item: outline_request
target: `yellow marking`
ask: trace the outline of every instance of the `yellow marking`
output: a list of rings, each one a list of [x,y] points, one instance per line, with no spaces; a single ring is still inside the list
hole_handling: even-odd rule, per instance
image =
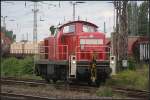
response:
[[[94,83],[96,79],[96,64],[93,63],[92,65],[91,72],[91,79]]]

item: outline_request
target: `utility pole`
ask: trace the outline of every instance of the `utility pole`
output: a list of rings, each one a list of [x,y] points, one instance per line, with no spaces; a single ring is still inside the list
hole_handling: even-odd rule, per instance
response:
[[[73,21],[75,21],[75,5],[77,5],[79,3],[86,3],[84,2],[71,2],[71,3],[73,6]]]
[[[104,21],[104,33],[106,33],[106,26]]]
[[[128,54],[128,26],[127,11],[127,5],[128,1],[121,1],[120,4],[120,10],[119,19],[120,25],[119,26],[120,30],[119,35],[120,33],[119,37],[120,35],[119,42],[119,46],[120,48],[119,53],[119,57],[120,63],[123,63],[121,65],[123,69],[126,68],[127,68],[127,64]]]
[[[33,42],[37,43],[37,13],[39,10],[37,7],[37,1],[35,1],[34,4],[34,9],[32,9],[33,13],[34,13],[33,20],[34,20],[33,27]]]
[[[3,26],[6,30],[6,18],[9,16],[1,16],[3,19]]]
[[[128,1],[114,1],[114,6],[116,10],[116,28],[113,38],[113,47],[114,55],[116,56],[117,60],[117,68],[118,66],[117,70],[120,71],[118,70],[122,69],[122,67],[127,67],[127,58],[128,54],[127,56],[128,50],[128,33],[127,18],[127,5]]]
[[[27,36],[27,42],[28,40],[28,33],[26,34]]]
[[[21,39],[22,43],[25,39],[24,38],[24,34],[22,34],[22,41]]]
[[[32,9],[33,13],[34,13],[33,20],[34,20],[33,27],[33,42],[36,43],[37,43],[37,33],[38,35],[37,30],[37,14],[39,10],[38,7],[38,2],[44,4],[49,4],[47,5],[56,7],[56,5],[45,3],[42,1],[34,1],[34,9]],[[25,8],[26,6],[26,1],[25,3]],[[45,21],[43,20],[39,19],[41,20],[39,21]]]
[[[75,21],[75,7],[76,3],[73,3],[73,21]]]
[[[119,1],[115,1],[113,2],[114,4],[114,14],[116,14],[116,19],[115,18],[116,22],[114,20],[115,26],[114,31],[116,31],[112,33],[112,47],[113,51],[112,53],[115,57],[116,55],[116,60],[118,63],[118,37],[119,33],[118,35],[119,31],[119,24],[118,20],[119,16],[118,18],[119,13],[119,9],[118,4],[119,6]],[[116,10],[116,13],[115,12]]]

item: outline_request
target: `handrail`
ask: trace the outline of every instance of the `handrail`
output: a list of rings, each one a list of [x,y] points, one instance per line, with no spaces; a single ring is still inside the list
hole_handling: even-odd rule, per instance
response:
[[[54,47],[54,45],[52,46],[50,44],[49,46],[39,46],[40,49],[43,48],[44,53],[39,52],[40,54],[43,54],[43,55],[45,54],[48,55],[53,58],[53,60],[61,60],[62,59],[62,60],[67,60],[68,59],[68,45],[57,45],[57,48]],[[47,53],[45,52],[45,48],[47,48]],[[53,52],[50,51],[53,50]],[[52,47],[53,49],[51,49]],[[65,50],[64,48],[66,48]],[[52,55],[51,53],[53,53]],[[51,54],[51,55],[50,55]]]
[[[84,45],[84,48],[89,48],[90,46],[90,48],[94,47],[97,48],[95,47],[100,48],[93,52],[97,54],[102,54],[103,57],[101,58],[105,57],[104,58],[108,58],[109,60],[109,57],[106,57],[111,54],[111,47],[107,46],[97,46],[89,45],[91,46],[87,45]],[[84,51],[86,50],[82,51],[82,50],[78,48],[81,48],[81,46],[77,46],[75,50],[75,54],[77,58],[77,60],[83,60],[87,59],[92,55],[89,56],[88,54],[90,54],[94,51]],[[110,51],[101,51],[101,49],[107,49]],[[96,60],[100,60],[101,62],[100,56],[97,57],[100,57]],[[80,55],[82,54],[86,54],[87,55]],[[108,59],[104,59],[106,60]],[[104,54],[106,55],[103,55]],[[108,54],[108,55],[107,56],[107,54]]]
[[[48,59],[49,59],[49,57],[54,60],[68,60],[69,55],[68,54],[68,45],[59,45],[55,46],[58,48],[53,47],[56,45],[51,45],[47,46],[39,46],[33,49],[11,49],[12,54],[13,53],[17,53],[21,54],[22,53],[31,54],[35,54],[40,56],[45,57]],[[89,49],[93,47],[95,47],[95,48],[97,47],[97,49],[96,51],[93,51],[97,54],[102,54],[102,56],[106,54],[106,56],[110,55],[111,47],[107,46],[98,46],[93,45],[95,46],[91,45],[90,46],[88,45],[84,45],[84,48],[89,48]],[[86,54],[84,53],[88,54],[83,57],[84,59],[85,56],[85,58],[89,56],[90,53],[91,55],[91,51],[83,51],[80,49],[78,49],[82,47],[80,46],[76,46],[75,49],[75,54],[77,58],[80,56],[82,58],[82,56],[79,54]],[[106,51],[103,49],[107,49],[107,47],[109,51]],[[99,50],[101,49],[104,50],[104,51]],[[83,59],[81,59],[81,60],[85,60]],[[14,51],[17,50],[19,51]],[[98,57],[100,58],[99,55]],[[99,60],[101,59],[96,59]]]
[[[85,45],[83,46],[86,47],[106,47],[110,49],[112,48],[108,46],[100,46],[102,45],[98,46],[90,45],[91,46]],[[78,48],[82,46],[76,46],[76,51],[77,49]]]

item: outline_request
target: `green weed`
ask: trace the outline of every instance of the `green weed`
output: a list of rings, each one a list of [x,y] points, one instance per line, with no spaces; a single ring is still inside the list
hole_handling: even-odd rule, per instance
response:
[[[13,57],[9,57],[11,58],[3,59],[3,61],[1,63],[1,75],[4,76],[22,76],[28,74],[26,75],[31,75],[33,74],[34,66],[33,57],[27,57],[23,59],[18,59]]]
[[[97,96],[110,97],[112,97],[113,96],[112,91],[113,90],[109,87],[100,87],[98,91],[96,91]]]
[[[138,89],[148,89],[148,74],[149,74],[148,70],[148,66],[142,66],[144,67],[139,69],[133,70],[126,70],[118,73],[117,75],[113,76],[112,75],[112,79],[107,80],[106,84],[108,85],[112,85],[112,86],[114,85],[128,87]]]

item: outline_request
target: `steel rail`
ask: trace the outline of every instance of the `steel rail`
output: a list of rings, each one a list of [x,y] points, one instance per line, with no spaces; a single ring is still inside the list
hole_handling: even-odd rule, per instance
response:
[[[146,100],[147,100],[150,94],[150,92],[145,90],[141,90],[128,88],[122,87],[113,86],[112,88],[114,92],[118,92],[119,93],[124,94],[130,97],[142,98]]]
[[[19,94],[13,93],[2,92],[0,93],[1,99],[2,99],[6,100],[4,99],[9,100],[48,100],[55,99],[57,98],[47,97],[36,96],[30,95]]]
[[[12,84],[12,83],[17,85],[22,85],[37,86],[43,86],[47,85],[48,86],[52,86],[56,88],[57,89],[67,90],[72,91],[77,91],[89,93],[93,93],[93,91],[95,91],[99,88],[94,87],[90,87],[86,85],[82,84],[77,85],[75,84],[70,84],[70,86],[67,82],[67,84],[55,84],[51,83],[49,84],[43,81],[39,80],[33,80],[29,79],[28,81],[28,79],[22,80],[24,79],[19,79],[15,78],[17,79],[13,78],[2,78],[1,80],[1,84],[13,85]]]

